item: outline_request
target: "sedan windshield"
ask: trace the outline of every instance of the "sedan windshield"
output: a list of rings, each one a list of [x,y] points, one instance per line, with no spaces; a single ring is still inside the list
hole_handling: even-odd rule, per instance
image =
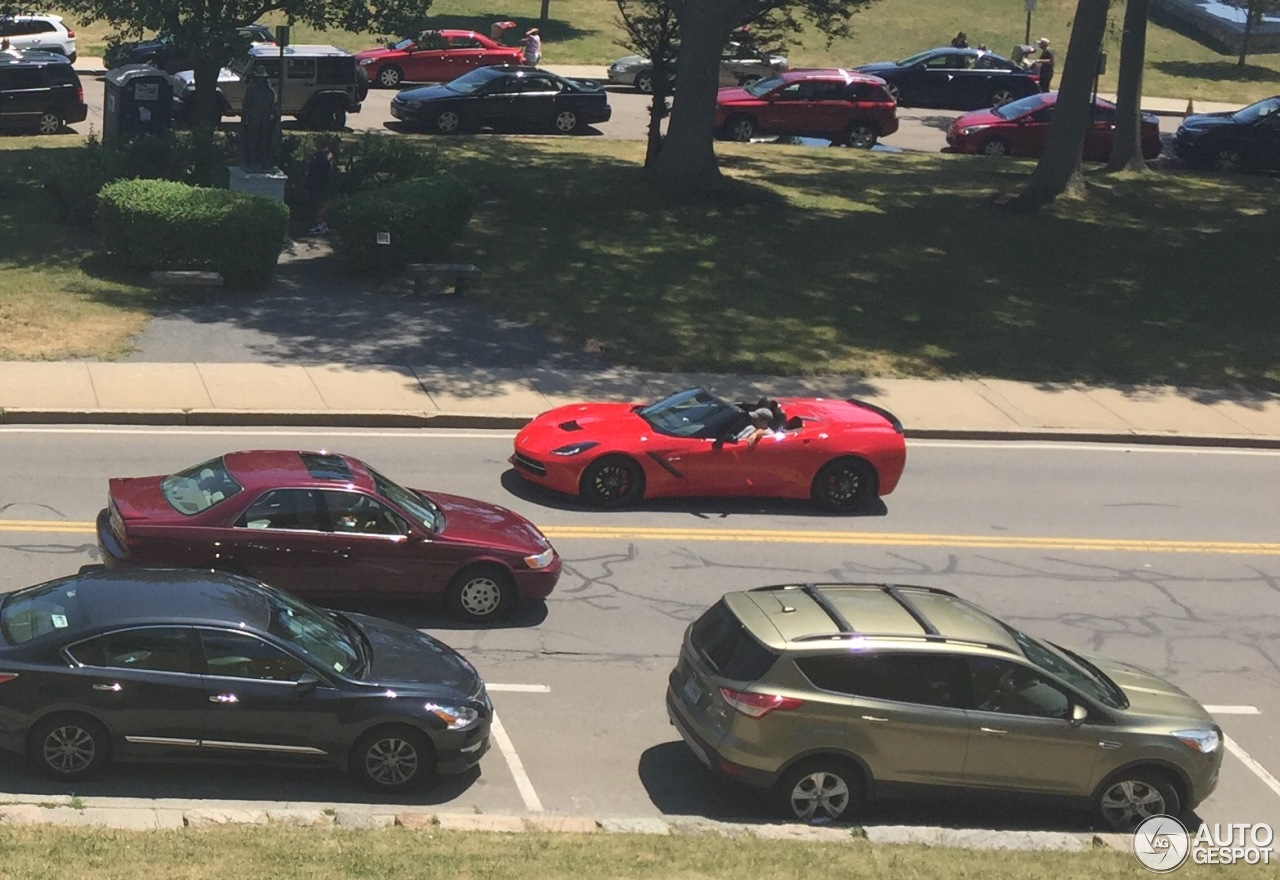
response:
[[[930,49],[915,54],[895,63],[902,67],[909,67],[921,63],[933,55],[935,50]]]
[[[1039,641],[1007,624],[1003,624],[1029,661],[1081,691],[1106,706],[1113,708],[1124,708],[1127,702],[1118,687],[1097,668],[1077,657],[1066,653]]]
[[[1280,111],[1280,97],[1273,97],[1252,104],[1233,114],[1232,119],[1238,123],[1251,123],[1267,117]]]
[[[758,80],[743,87],[746,92],[754,97],[760,97],[765,94],[782,85],[784,81],[781,77],[775,76]]]
[[[270,606],[268,632],[289,643],[325,668],[349,675],[357,675],[360,668],[367,665],[364,660],[365,653],[358,631],[344,629],[342,625],[315,607],[286,593],[268,588],[268,599]]]
[[[1048,102],[1042,94],[1034,94],[1018,100],[1009,102],[999,107],[994,108],[990,111],[998,117],[1008,120],[1014,119],[1025,114],[1033,112],[1047,106]]]
[[[438,532],[443,526],[443,513],[437,505],[425,496],[402,487],[369,467],[377,492],[398,506],[416,522],[433,532]]]
[[[672,436],[687,437],[718,437],[731,428],[735,421],[742,420],[745,414],[742,410],[723,401],[704,388],[695,388],[674,394],[638,411],[639,415],[655,430]]]
[[[474,94],[498,77],[504,76],[504,72],[490,68],[478,68],[453,80],[445,85],[445,88],[460,94]]]

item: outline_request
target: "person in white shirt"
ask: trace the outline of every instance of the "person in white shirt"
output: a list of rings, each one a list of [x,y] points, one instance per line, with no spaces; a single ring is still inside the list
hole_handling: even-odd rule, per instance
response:
[[[524,61],[527,66],[536,67],[540,63],[542,55],[542,43],[538,28],[530,28],[522,41],[524,54]]]

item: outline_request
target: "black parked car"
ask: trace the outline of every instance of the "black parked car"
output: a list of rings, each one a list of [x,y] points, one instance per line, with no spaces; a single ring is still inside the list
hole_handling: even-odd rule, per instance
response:
[[[1034,74],[1015,63],[989,52],[948,47],[927,50],[895,62],[877,62],[857,66],[855,70],[875,75],[885,80],[889,91],[901,106],[967,110],[996,107],[1040,91],[1038,81]]]
[[[178,37],[170,33],[162,33],[152,39],[114,45],[105,52],[104,62],[109,70],[132,64],[149,64],[172,74],[192,69],[193,59],[191,53]],[[275,37],[270,27],[259,24],[252,24],[236,28],[246,47],[249,42],[274,42]]]
[[[477,763],[488,748],[492,706],[477,670],[453,650],[416,630],[367,616],[324,611],[283,592],[239,576],[206,571],[141,569],[122,572],[90,571],[11,593],[0,606],[0,748],[26,754],[33,764],[52,778],[70,782],[99,771],[114,759],[264,759],[335,764],[378,791],[409,788],[436,773],[461,773]]]
[[[1280,96],[1274,96],[1254,103],[1236,112],[1193,115],[1186,117],[1174,136],[1174,151],[1188,166],[1199,169],[1226,171],[1259,170],[1280,170]]]
[[[392,100],[391,111],[396,119],[439,133],[450,134],[486,127],[507,130],[547,129],[564,134],[572,133],[587,125],[608,121],[612,114],[603,85],[569,79],[535,68],[511,66],[497,66],[476,69],[446,84],[426,86],[402,91]]]
[[[12,130],[33,130],[43,134],[56,134],[68,123],[82,122],[87,116],[88,109],[85,103],[83,87],[68,58],[59,54],[31,52],[19,59],[4,55],[0,63],[0,127]]]

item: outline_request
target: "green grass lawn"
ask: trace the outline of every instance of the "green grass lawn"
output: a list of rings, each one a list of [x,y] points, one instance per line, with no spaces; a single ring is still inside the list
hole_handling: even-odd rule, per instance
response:
[[[197,830],[136,832],[8,826],[0,837],[0,876],[39,880],[133,880],[141,876],[187,880],[357,880],[533,878],[549,880],[739,880],[750,877],[777,880],[828,877],[844,880],[1040,880],[1087,877],[1096,880],[1151,877],[1132,856],[1102,849],[1083,853],[974,851],[906,846],[871,846],[862,841],[820,844],[699,836],[575,835],[471,833],[393,829],[375,831],[236,826]],[[1250,877],[1248,866],[1203,866],[1186,863],[1176,876],[1189,879]]]
[[[854,36],[828,46],[824,35],[810,31],[785,48],[795,66],[853,65],[875,60],[900,58],[924,48],[946,44],[957,31],[965,30],[972,45],[985,42],[992,50],[1005,55],[1024,38],[1026,21],[1023,5],[1015,0],[881,0],[853,18]],[[1245,69],[1236,68],[1234,56],[1223,55],[1176,30],[1154,24],[1149,28],[1144,93],[1150,96],[1241,103],[1280,93],[1280,54],[1254,55]],[[543,30],[545,64],[605,64],[623,54],[614,0],[551,0],[551,19]],[[541,0],[436,0],[430,7],[430,20],[438,27],[468,27],[486,32],[493,21],[512,18],[527,26],[536,23]],[[1033,19],[1033,38],[1048,36],[1059,51],[1059,64],[1064,62],[1076,0],[1039,0]],[[375,34],[319,33],[299,26],[294,33],[295,42],[331,42],[353,51],[375,45]],[[1114,32],[1108,41],[1109,67],[1101,82],[1101,91],[1114,92],[1118,67],[1119,24],[1123,18],[1124,3],[1116,2],[1112,9]],[[103,25],[75,22],[82,54],[99,54],[109,32]]]
[[[1280,265],[1274,230],[1280,227],[1280,181],[1260,176],[1228,178],[1169,173],[1117,178],[1092,172],[1089,199],[1062,203],[1034,217],[1014,216],[990,204],[993,196],[1020,189],[1033,164],[970,157],[755,145],[718,145],[730,186],[711,203],[671,203],[653,195],[640,165],[642,144],[595,139],[475,136],[433,140],[448,165],[477,184],[482,198],[470,227],[441,259],[475,262],[486,272],[477,292],[495,310],[607,355],[616,362],[649,369],[781,374],[845,373],[890,376],[983,376],[1022,380],[1280,388],[1280,303],[1275,294]],[[0,209],[0,313],[20,318],[0,321],[0,357],[109,357],[123,349],[147,312],[149,294],[112,275],[91,237],[60,228],[23,169],[40,153],[27,148],[5,154],[12,169]]]

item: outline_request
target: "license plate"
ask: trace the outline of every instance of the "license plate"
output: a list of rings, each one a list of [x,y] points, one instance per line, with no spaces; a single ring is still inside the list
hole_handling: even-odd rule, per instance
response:
[[[685,681],[683,688],[683,692],[686,702],[696,707],[702,695],[702,691],[695,677],[691,676]]]

